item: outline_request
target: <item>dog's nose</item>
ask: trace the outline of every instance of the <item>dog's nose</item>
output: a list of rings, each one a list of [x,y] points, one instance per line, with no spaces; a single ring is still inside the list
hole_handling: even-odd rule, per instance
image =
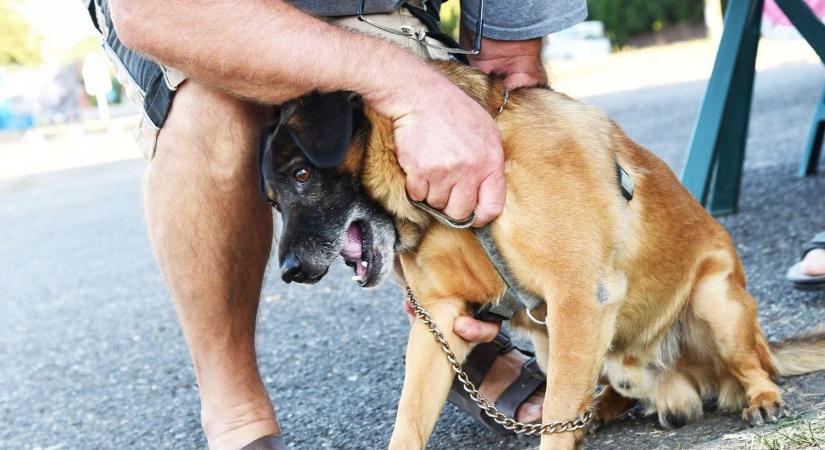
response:
[[[283,259],[280,266],[281,274],[283,281],[289,283],[296,280],[300,275],[302,268],[300,259],[293,253],[288,253]]]

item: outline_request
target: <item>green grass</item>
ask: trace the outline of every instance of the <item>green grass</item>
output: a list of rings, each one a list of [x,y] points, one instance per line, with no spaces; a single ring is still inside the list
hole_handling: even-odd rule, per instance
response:
[[[753,450],[778,450],[801,449],[818,449],[825,448],[825,413],[815,418],[805,417],[801,415],[787,418],[777,423],[773,429],[755,436],[749,447]]]

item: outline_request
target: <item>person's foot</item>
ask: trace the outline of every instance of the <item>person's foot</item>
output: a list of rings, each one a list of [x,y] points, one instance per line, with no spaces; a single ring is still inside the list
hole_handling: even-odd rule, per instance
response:
[[[804,274],[810,276],[820,276],[825,275],[825,249],[813,249],[807,253],[801,262],[801,269]]]
[[[499,397],[513,382],[519,376],[525,363],[530,358],[516,348],[511,351],[498,355],[482,380],[478,390],[493,404]],[[467,316],[462,316],[455,320],[454,331],[465,340],[476,343],[491,342],[495,339],[500,330],[500,323],[486,322]],[[526,423],[541,421],[542,417],[544,394],[544,388],[540,387],[516,409],[516,420]]]
[[[530,358],[518,350],[518,348],[497,357],[480,385],[479,391],[493,404],[504,391],[519,375],[525,362]],[[544,394],[544,387],[538,389],[517,408],[515,420],[525,423],[531,423],[541,421],[543,408]]]
[[[262,437],[273,434],[280,434],[280,430],[268,398],[259,400],[239,403],[233,405],[215,406],[202,406],[201,420],[210,450],[237,450]]]
[[[814,236],[803,248],[803,259],[790,267],[786,274],[786,279],[792,283],[795,288],[803,290],[825,290],[825,230]]]

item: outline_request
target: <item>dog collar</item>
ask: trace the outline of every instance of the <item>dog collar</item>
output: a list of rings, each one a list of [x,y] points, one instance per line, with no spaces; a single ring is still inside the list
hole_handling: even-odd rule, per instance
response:
[[[503,100],[501,105],[498,111],[497,115],[500,115],[503,111],[507,105],[509,101],[509,90],[505,88],[503,91]]]

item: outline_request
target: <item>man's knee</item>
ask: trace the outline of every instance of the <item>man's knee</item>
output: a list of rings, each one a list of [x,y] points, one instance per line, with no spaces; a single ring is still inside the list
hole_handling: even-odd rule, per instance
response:
[[[213,181],[218,189],[224,186],[235,186],[239,183],[249,183],[255,176],[257,158],[255,152],[259,130],[271,116],[270,108],[244,101],[191,81],[187,81],[179,88],[168,116],[159,134],[154,158],[151,164],[151,171],[185,175],[191,179],[199,178]]]

